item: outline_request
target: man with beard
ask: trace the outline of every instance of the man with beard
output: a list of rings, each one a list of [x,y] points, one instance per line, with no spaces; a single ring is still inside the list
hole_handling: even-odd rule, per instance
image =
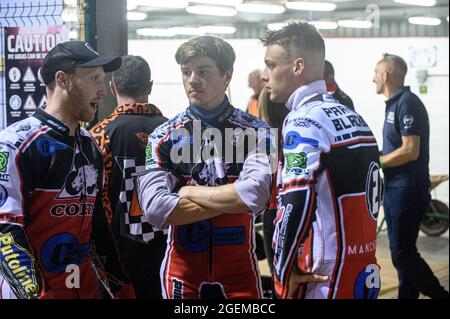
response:
[[[176,61],[181,67],[183,84],[189,101],[189,108],[158,128],[149,136],[148,153],[146,160],[146,171],[137,178],[137,192],[142,209],[151,223],[160,228],[169,224],[168,245],[161,269],[163,296],[170,299],[197,298],[262,298],[261,285],[254,245],[255,239],[254,216],[264,209],[270,197],[271,169],[265,148],[270,144],[267,125],[255,117],[233,107],[224,93],[231,80],[235,55],[233,48],[222,39],[212,36],[199,36],[191,39],[180,46],[176,54]],[[249,142],[254,137],[254,145]]]
[[[159,276],[159,270],[164,254],[167,229],[159,230],[149,224],[133,197],[132,174],[140,172],[144,169],[145,153],[149,135],[157,127],[167,120],[155,105],[148,103],[148,98],[152,88],[151,73],[149,65],[142,57],[129,55],[122,57],[122,66],[117,70],[113,72],[110,86],[112,94],[116,97],[118,105],[111,115],[93,127],[90,131],[97,140],[104,154],[106,179],[103,194],[103,204],[117,241],[121,259],[134,287],[137,298],[161,299],[161,290]]]
[[[0,170],[1,174],[0,187],[0,298],[102,298],[102,290],[117,298],[134,298],[134,291],[119,261],[114,241],[101,206],[101,192],[103,181],[103,156],[92,136],[79,125],[80,121],[87,122],[93,119],[98,104],[105,92],[104,80],[106,73],[121,67],[120,57],[102,57],[87,44],[79,41],[69,41],[55,46],[45,57],[39,76],[46,86],[48,101],[45,111],[40,109],[31,116],[8,127],[0,133]]]

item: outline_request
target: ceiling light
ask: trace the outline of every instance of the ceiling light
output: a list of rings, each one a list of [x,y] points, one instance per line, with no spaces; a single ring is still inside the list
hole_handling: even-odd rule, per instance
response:
[[[372,22],[365,20],[339,20],[338,22],[338,26],[352,28],[372,28],[373,25]]]
[[[441,24],[441,20],[439,18],[425,17],[411,17],[407,20],[412,24],[423,25],[436,26],[440,24]]]
[[[192,35],[190,36],[200,35],[204,33],[199,28],[189,27],[170,27],[172,28],[168,28],[168,31],[178,35]]]
[[[285,12],[285,7],[284,7],[280,5],[264,4],[250,3],[244,3],[236,5],[236,9],[241,12],[253,13],[268,14],[281,14]]]
[[[127,0],[127,10],[130,11],[134,10],[138,7],[139,3],[137,0]]]
[[[147,18],[147,14],[143,12],[137,12],[129,11],[131,12],[127,12],[127,19],[133,21],[138,21],[145,20]]]
[[[234,8],[224,7],[213,6],[199,5],[193,5],[195,6],[190,6],[186,7],[186,11],[189,13],[194,14],[204,15],[219,16],[233,16],[237,14],[237,12]]]
[[[327,30],[337,29],[338,25],[336,22],[328,21],[312,21],[308,23],[310,23],[316,27],[318,29],[329,29]]]
[[[297,10],[310,11],[332,11],[336,9],[336,4],[332,3],[320,2],[308,2],[292,1],[294,2],[289,2],[285,3],[285,6],[289,9]]]
[[[176,9],[183,9],[187,7],[188,6],[188,2],[183,0],[172,0],[168,1],[154,0],[142,0],[138,2],[140,6],[145,6],[161,8]]]
[[[204,33],[223,34],[233,34],[236,32],[236,28],[231,26],[203,26],[198,29],[200,30]]]
[[[136,32],[138,35],[145,36],[164,37],[171,37],[175,35],[174,33],[166,29],[150,28],[140,28],[142,29],[137,29]]]
[[[286,22],[280,22],[276,23],[271,23],[267,25],[267,28],[272,31],[276,31],[279,30],[288,25],[288,23]]]
[[[77,30],[70,30],[69,33],[69,39],[76,39],[77,41],[78,37],[78,33]]]
[[[65,5],[72,6],[77,6],[77,0],[64,0],[63,2]]]
[[[189,2],[195,3],[199,3],[211,5],[219,5],[230,6],[234,6],[243,2],[243,0],[190,0]]]
[[[394,0],[394,2],[402,4],[406,4],[422,6],[433,6],[437,3],[436,2],[435,0]]]
[[[77,22],[78,20],[78,18],[77,9],[72,7],[66,7],[62,12],[61,17],[64,22]]]

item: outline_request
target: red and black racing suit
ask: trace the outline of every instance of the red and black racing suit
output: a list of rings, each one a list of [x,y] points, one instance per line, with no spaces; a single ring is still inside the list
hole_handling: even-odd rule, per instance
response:
[[[224,109],[212,119],[200,121],[192,106],[154,131],[149,137],[148,154],[146,161],[147,174],[141,175],[137,180],[138,197],[142,208],[151,223],[161,228],[180,199],[176,191],[180,184],[214,186],[234,183],[236,191],[249,209],[249,213],[237,214],[224,214],[217,217],[187,225],[169,226],[168,245],[161,270],[161,281],[164,297],[171,299],[194,298],[261,298],[262,294],[258,263],[255,253],[255,215],[264,209],[270,198],[271,173],[261,174],[257,163],[252,165],[248,159],[253,150],[243,132],[247,129],[262,129],[257,132],[264,131],[263,140],[258,135],[258,141],[268,142],[268,126],[258,119],[231,106],[226,98],[220,107]],[[205,148],[215,148],[220,144],[205,133],[210,127],[221,132],[221,155],[217,158],[207,160],[201,155]],[[186,146],[190,151],[190,160],[177,163],[171,160],[171,155]],[[224,149],[233,149],[235,156],[227,159]],[[188,135],[176,135],[177,128],[183,128]],[[241,154],[236,146],[243,146]],[[245,162],[236,159],[240,155]]]
[[[103,181],[103,157],[95,141],[88,132],[81,128],[77,128],[75,136],[69,136],[69,128],[61,122],[44,111],[39,109],[35,114],[6,128],[0,135],[0,298],[101,298],[101,294],[99,276],[106,280],[109,287],[115,296],[133,297],[133,291],[119,261],[115,244],[101,206],[100,193]]]

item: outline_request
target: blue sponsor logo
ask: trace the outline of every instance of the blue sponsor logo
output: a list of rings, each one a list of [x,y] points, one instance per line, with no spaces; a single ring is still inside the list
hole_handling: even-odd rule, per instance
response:
[[[211,222],[206,220],[197,223],[185,225],[180,226],[178,230],[178,234],[181,246],[187,250],[192,253],[199,253],[207,251],[209,246],[209,239],[211,235],[211,230],[212,226]]]
[[[8,193],[6,189],[3,185],[0,185],[0,207],[2,207],[6,202],[8,198]]]
[[[47,240],[42,247],[40,256],[41,258],[42,264],[48,271],[56,273],[59,272],[65,272],[67,265],[72,264],[78,265],[88,256],[89,248],[89,243],[84,244],[80,244],[75,236],[69,233],[58,233]]]
[[[51,140],[46,137],[42,137],[37,143],[37,147],[38,151],[41,156],[46,157],[51,156],[57,149],[61,150],[65,150],[67,147],[66,145],[56,141]]]
[[[361,271],[356,279],[354,287],[354,299],[377,299],[380,291],[380,274],[378,266],[374,264],[370,264]]]
[[[238,227],[229,227],[215,228],[214,231],[214,244],[217,245],[223,246],[224,245],[237,245],[244,244],[245,240],[245,228],[244,226],[240,226]]]
[[[178,236],[182,247],[192,253],[199,253],[208,251],[211,244],[216,246],[233,245],[240,245],[245,243],[245,237],[246,231],[244,226],[234,227],[229,227],[213,228],[211,221],[203,221],[196,223],[187,225],[183,225],[178,228]]]
[[[180,145],[180,146],[184,144],[193,144],[193,136],[188,136],[180,134],[176,134],[176,132],[172,132],[171,136],[170,134],[170,139],[174,145]]]
[[[294,149],[300,144],[306,144],[311,145],[316,148],[319,146],[319,142],[317,140],[309,138],[302,137],[298,132],[294,131],[289,131],[286,135],[284,142],[284,148],[290,150]]]

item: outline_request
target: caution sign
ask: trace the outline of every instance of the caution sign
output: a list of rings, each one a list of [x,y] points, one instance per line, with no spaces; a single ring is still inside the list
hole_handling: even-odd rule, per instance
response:
[[[34,113],[38,107],[46,106],[47,101],[45,94],[45,87],[38,79],[38,71],[41,66],[46,55],[56,44],[69,40],[67,27],[56,25],[54,26],[36,27],[4,27],[4,34],[5,72],[5,82],[6,102],[6,124],[9,125],[25,118]]]
[[[37,80],[32,71],[31,67],[28,67],[26,70],[26,71],[23,78],[23,82],[36,82]]]
[[[37,108],[35,103],[31,94],[29,94],[24,105],[24,110],[36,110]]]

